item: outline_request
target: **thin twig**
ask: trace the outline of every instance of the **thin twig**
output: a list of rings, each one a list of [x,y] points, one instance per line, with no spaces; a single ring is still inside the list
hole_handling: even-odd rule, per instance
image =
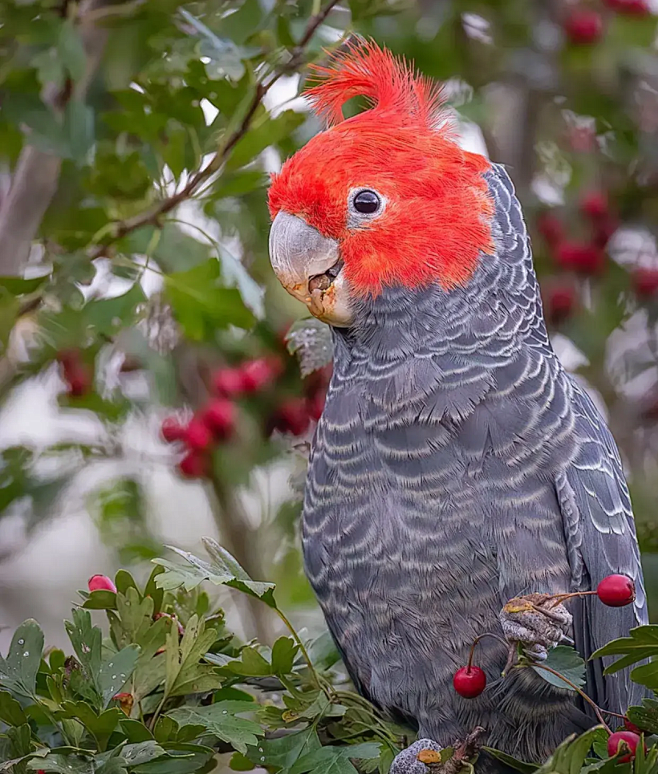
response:
[[[272,75],[269,79],[261,81],[256,86],[254,95],[239,125],[222,144],[207,166],[194,173],[183,188],[149,209],[133,217],[116,223],[111,233],[107,234],[91,255],[92,259],[102,256],[108,246],[132,232],[146,225],[158,225],[162,216],[168,213],[184,201],[192,197],[200,186],[221,168],[238,142],[244,137],[251,125],[252,120],[264,97],[281,77],[299,65],[299,60],[309,42],[318,28],[340,0],[330,0],[319,12],[310,18],[300,42],[291,50],[291,57],[287,64]]]

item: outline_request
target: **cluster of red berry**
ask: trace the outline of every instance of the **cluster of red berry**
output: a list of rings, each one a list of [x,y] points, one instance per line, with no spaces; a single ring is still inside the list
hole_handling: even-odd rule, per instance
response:
[[[605,26],[603,14],[595,8],[580,6],[571,10],[564,20],[563,28],[568,39],[573,45],[590,45],[596,43],[602,38]],[[642,18],[652,14],[648,0],[603,0],[603,5],[617,14],[638,18]]]
[[[188,478],[202,478],[210,475],[210,452],[219,444],[227,441],[233,436],[236,429],[237,414],[235,401],[241,398],[255,395],[274,386],[285,369],[282,359],[275,355],[247,361],[237,366],[220,368],[212,374],[211,381],[214,395],[206,405],[196,412],[187,423],[183,423],[175,416],[166,417],[161,426],[161,434],[168,443],[182,443],[187,451],[178,464],[179,473]],[[265,423],[268,434],[276,430],[296,436],[304,435],[309,429],[311,420],[318,420],[323,408],[327,382],[321,371],[320,376],[307,384],[304,396],[287,397],[278,405]]]
[[[67,394],[71,397],[80,397],[90,392],[93,384],[93,370],[83,359],[80,351],[76,349],[61,350],[57,355],[57,361],[60,363],[62,376],[67,385]]]
[[[547,245],[557,267],[563,271],[587,277],[599,276],[605,269],[606,263],[605,247],[620,224],[605,191],[594,190],[586,193],[580,200],[579,211],[590,232],[588,240],[577,240],[568,238],[565,232],[565,224],[554,211],[545,211],[538,217],[537,228]],[[577,305],[577,294],[573,282],[561,281],[549,285],[547,292],[547,313],[550,321],[556,326],[570,317]],[[658,294],[658,269],[641,267],[631,271],[631,283],[637,297],[646,300]]]
[[[632,603],[635,598],[635,589],[633,581],[626,576],[614,574],[606,577],[598,585],[596,591],[555,596],[562,597],[581,596],[591,594],[597,596],[601,602],[611,607],[621,607]],[[632,760],[641,741],[642,730],[624,717],[624,728],[611,733],[608,738],[607,748],[610,758],[622,753],[619,763]],[[474,698],[482,694],[486,687],[487,679],[485,671],[472,663],[473,647],[467,665],[458,669],[453,678],[453,685],[456,692],[461,696],[468,699]]]

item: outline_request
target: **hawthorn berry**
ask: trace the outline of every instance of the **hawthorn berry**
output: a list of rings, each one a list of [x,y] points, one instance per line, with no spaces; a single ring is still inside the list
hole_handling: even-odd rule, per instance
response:
[[[213,436],[211,431],[200,416],[195,416],[190,421],[184,431],[183,439],[186,445],[190,450],[199,451],[207,450],[213,444]]]
[[[643,733],[641,729],[633,723],[627,718],[624,718],[624,726],[625,730],[641,735]]]
[[[208,457],[196,450],[191,450],[178,464],[178,470],[185,478],[203,478],[208,476],[210,471],[210,466]]]
[[[609,214],[609,203],[608,198],[605,192],[597,190],[592,190],[584,195],[580,202],[580,209],[583,214],[589,218],[596,220],[603,218]]]
[[[631,279],[633,288],[637,296],[642,299],[646,299],[650,298],[658,293],[658,268],[638,267],[632,271]]]
[[[605,5],[612,10],[616,11],[617,13],[630,16],[643,17],[651,14],[651,10],[647,0],[604,0]]]
[[[607,215],[594,223],[593,244],[597,247],[602,249],[606,247],[611,238],[618,229],[619,224],[616,218],[611,215]]]
[[[234,404],[225,398],[218,397],[212,400],[201,413],[201,419],[204,424],[217,439],[225,439],[229,437],[235,429],[235,411]]]
[[[618,763],[626,763],[632,760],[635,756],[637,748],[642,738],[636,733],[626,730],[613,732],[608,738],[607,746],[608,756],[613,757],[620,753],[628,752],[619,759]]]
[[[88,581],[88,588],[90,592],[101,590],[107,590],[116,593],[117,589],[113,581],[107,576],[98,574],[91,577]]]
[[[559,245],[556,254],[556,261],[561,268],[577,272],[586,276],[590,276],[600,274],[604,268],[605,264],[605,257],[602,251],[594,244],[565,241]]]
[[[601,38],[603,31],[603,21],[601,16],[597,11],[587,8],[576,8],[569,14],[564,23],[564,30],[570,42],[576,45],[589,45],[595,43]]]
[[[315,421],[319,421],[323,411],[326,400],[326,392],[321,391],[317,391],[313,396],[307,399],[307,412],[310,418]]]
[[[168,417],[163,420],[160,430],[163,438],[167,443],[172,443],[183,439],[185,432],[185,426],[179,422],[179,420],[175,417]]]
[[[295,436],[300,436],[307,432],[310,425],[310,419],[306,402],[303,398],[291,398],[282,403],[275,413],[273,420],[273,427],[285,433],[290,433]]]
[[[67,390],[68,395],[72,397],[80,397],[86,395],[92,389],[92,376],[83,364],[79,364],[70,371],[66,376],[66,380],[68,385]]]
[[[239,368],[224,367],[214,372],[211,378],[214,389],[219,396],[226,397],[234,397],[244,393],[244,385],[243,374]]]
[[[538,216],[537,223],[537,229],[548,245],[555,246],[563,239],[564,229],[561,220],[554,214],[550,212],[543,212]]]
[[[264,358],[266,357],[248,361],[240,367],[239,372],[242,379],[242,388],[244,392],[249,393],[255,392],[271,384],[282,372],[283,366],[279,358],[275,357]]]
[[[461,696],[465,698],[473,698],[481,694],[484,690],[486,686],[486,674],[482,669],[473,665],[459,668],[453,678],[453,685],[456,692]]]
[[[547,309],[548,317],[552,324],[559,325],[571,316],[576,305],[576,293],[572,287],[565,285],[557,285],[549,289],[547,296]]]
[[[597,587],[596,592],[600,600],[605,604],[612,607],[620,607],[625,606],[633,602],[635,598],[635,587],[632,579],[624,575],[616,574],[608,576],[601,580]]]

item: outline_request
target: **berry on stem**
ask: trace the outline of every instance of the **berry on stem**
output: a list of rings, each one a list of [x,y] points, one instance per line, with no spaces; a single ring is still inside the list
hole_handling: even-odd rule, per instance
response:
[[[576,294],[573,288],[567,285],[556,285],[548,290],[547,301],[547,310],[549,319],[553,325],[558,325],[568,319],[572,314],[576,305]]]
[[[582,213],[589,218],[596,220],[601,219],[608,215],[609,211],[609,205],[608,198],[605,192],[598,190],[592,190],[584,195],[580,202],[580,208]]]
[[[564,30],[570,42],[576,45],[589,45],[595,43],[601,38],[603,31],[603,21],[601,16],[597,11],[587,8],[576,8],[570,14],[565,21],[564,26]]]
[[[203,454],[197,451],[190,451],[178,464],[178,470],[185,478],[203,478],[208,476],[210,471],[210,466],[208,458]]]
[[[300,436],[307,432],[310,425],[310,418],[306,401],[302,398],[291,398],[282,403],[276,412],[273,419],[273,427],[283,432],[288,432],[295,436]]]
[[[658,293],[658,268],[638,267],[633,270],[631,277],[632,285],[637,296],[642,299],[648,299]]]
[[[207,450],[213,444],[213,438],[212,433],[201,417],[195,416],[190,421],[185,429],[183,439],[186,445],[190,450],[199,451]]]
[[[175,417],[168,417],[163,420],[161,427],[161,435],[166,442],[171,443],[182,440],[185,434],[185,426]]]
[[[251,393],[256,392],[272,383],[282,373],[283,365],[278,357],[264,357],[249,361],[242,365],[239,370],[242,380],[242,388],[245,393]]]
[[[619,759],[618,763],[626,763],[632,760],[635,756],[637,748],[641,740],[639,735],[631,731],[617,731],[611,734],[608,738],[607,746],[608,756],[613,757],[620,753],[628,752]]]
[[[212,384],[217,394],[223,397],[234,397],[244,393],[244,386],[243,375],[238,368],[225,367],[214,372],[212,376]]]
[[[596,591],[598,598],[605,604],[612,607],[620,607],[625,606],[633,602],[635,598],[635,587],[633,582],[628,576],[617,574],[606,576],[598,585]]]
[[[201,413],[201,420],[205,425],[218,440],[223,440],[229,437],[235,431],[235,409],[233,403],[226,399],[220,397],[212,400]]]
[[[90,592],[101,590],[107,590],[116,593],[117,589],[114,583],[108,576],[98,574],[91,577],[88,581],[88,588]]]
[[[604,268],[605,264],[605,260],[603,252],[594,244],[586,244],[575,242],[565,241],[558,248],[556,254],[556,260],[559,266],[564,269],[574,271],[587,276],[600,274]]]
[[[456,692],[461,696],[465,698],[473,698],[481,694],[484,690],[486,686],[486,673],[479,667],[470,664],[457,670],[453,678],[453,685]]]

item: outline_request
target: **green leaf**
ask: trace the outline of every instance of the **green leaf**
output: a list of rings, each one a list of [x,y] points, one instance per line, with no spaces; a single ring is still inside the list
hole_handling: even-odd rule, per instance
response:
[[[241,328],[249,328],[255,323],[255,318],[245,305],[238,289],[221,287],[219,262],[214,258],[187,271],[169,275],[165,279],[165,291],[177,320],[188,338],[198,341],[212,338],[215,331],[232,325]]]
[[[133,644],[127,646],[104,661],[100,668],[98,680],[104,708],[112,699],[123,687],[130,678],[136,666],[140,651],[139,646]]]
[[[253,702],[230,701],[223,701],[208,706],[190,707],[183,707],[170,711],[167,715],[175,720],[179,726],[192,725],[203,726],[209,733],[230,744],[239,752],[246,753],[247,747],[258,744],[258,737],[264,734],[262,727],[253,721],[239,717],[240,714],[253,712],[256,708]]]
[[[80,163],[84,162],[95,141],[94,126],[94,113],[92,108],[77,99],[71,99],[67,104],[64,119],[64,130],[68,139],[70,151],[68,155],[75,161]]]
[[[68,72],[71,78],[75,81],[79,81],[84,77],[87,65],[84,47],[77,27],[71,18],[61,23],[57,44],[57,50],[59,55],[59,59]]]
[[[44,642],[43,632],[36,621],[29,619],[16,628],[6,659],[0,656],[0,686],[12,693],[29,698],[34,696],[37,673],[40,665]]]
[[[532,774],[540,767],[536,764],[530,763],[517,759],[510,755],[502,751],[486,746],[482,748],[493,757],[499,760],[507,766],[524,774]]]
[[[305,114],[291,110],[286,110],[274,119],[268,119],[254,127],[239,140],[234,147],[226,163],[226,171],[235,170],[249,163],[266,148],[279,142],[287,137],[306,120]]]
[[[212,628],[205,629],[205,620],[194,615],[188,621],[182,638],[179,645],[177,627],[171,626],[167,640],[165,664],[165,696],[185,695],[214,689],[221,686],[222,679],[210,665],[200,662],[217,638],[217,631]]]
[[[0,288],[3,288],[13,295],[21,295],[30,294],[34,292],[44,285],[48,278],[47,276],[26,279],[18,277],[6,277],[0,276]]]
[[[213,540],[206,538],[203,543],[212,557],[212,564],[188,552],[169,546],[168,547],[186,561],[187,565],[173,563],[163,559],[155,559],[154,562],[164,567],[166,571],[157,577],[156,582],[160,588],[167,590],[183,587],[188,591],[197,587],[202,581],[207,580],[216,585],[225,585],[239,590],[251,596],[261,599],[271,607],[277,608],[273,596],[274,584],[263,582],[253,581],[235,559]]]
[[[121,750],[121,756],[125,761],[128,766],[132,767],[147,763],[160,757],[165,754],[165,750],[154,740],[149,740],[136,744],[129,744],[124,746]]]
[[[349,759],[360,759],[371,760],[379,757],[380,751],[380,745],[376,743],[365,743],[343,747],[339,747],[328,745],[312,751],[301,758],[290,768],[290,774],[359,774]]]
[[[84,609],[95,610],[116,610],[117,601],[117,597],[116,593],[109,590],[102,589],[91,592],[85,601],[82,606]]]
[[[212,749],[202,745],[176,742],[162,744],[166,755],[153,761],[136,766],[133,770],[134,774],[190,774],[196,771],[213,771],[214,767],[210,769],[206,769],[216,752]]]
[[[153,257],[165,272],[184,272],[194,267],[206,264],[210,258],[210,246],[196,239],[184,231],[176,224],[168,221],[162,228],[159,240],[153,253]],[[143,229],[144,246],[140,252],[146,252],[146,247],[150,241],[152,229]]]
[[[637,662],[658,656],[658,625],[646,625],[629,630],[630,637],[615,639],[593,653],[592,658],[619,655],[624,656],[605,668],[604,674],[612,674]]]
[[[92,625],[90,611],[79,609],[72,609],[72,621],[65,621],[65,627],[76,654],[93,689],[100,701],[102,693],[99,680],[102,661],[102,635],[100,629]]]
[[[246,646],[240,653],[240,658],[231,661],[227,663],[227,668],[238,675],[249,676],[266,676],[272,674],[272,667],[255,648]]]
[[[275,739],[267,739],[260,742],[257,747],[251,745],[247,752],[247,757],[255,763],[262,766],[271,766],[289,773],[291,767],[304,756],[322,748],[314,726],[310,726],[296,733]]]
[[[635,706],[629,708],[626,714],[630,721],[643,730],[658,736],[658,701],[651,699],[643,699],[641,707]]]
[[[14,699],[7,691],[0,691],[0,720],[11,726],[20,726],[28,722],[27,717],[23,711],[19,702]]]
[[[291,637],[283,636],[276,640],[272,648],[272,670],[274,674],[285,675],[291,673],[296,655],[299,649],[298,645]]]
[[[20,310],[20,304],[18,298],[12,295],[4,289],[0,288],[0,355],[2,355],[6,350],[10,335],[12,331]]]
[[[542,665],[549,667],[557,672],[579,688],[585,685],[585,662],[574,648],[561,645],[549,650],[547,659],[539,664],[532,667],[541,677],[551,684],[567,690],[575,691],[570,685],[555,675],[543,669]]]
[[[538,774],[578,774],[582,768],[594,741],[600,732],[600,727],[594,727],[578,737],[572,735],[560,744],[552,756],[537,770]]]
[[[51,753],[43,758],[33,759],[27,764],[30,771],[41,770],[47,773],[60,774],[94,774],[95,767],[90,759],[75,755],[68,755],[57,753]]]

